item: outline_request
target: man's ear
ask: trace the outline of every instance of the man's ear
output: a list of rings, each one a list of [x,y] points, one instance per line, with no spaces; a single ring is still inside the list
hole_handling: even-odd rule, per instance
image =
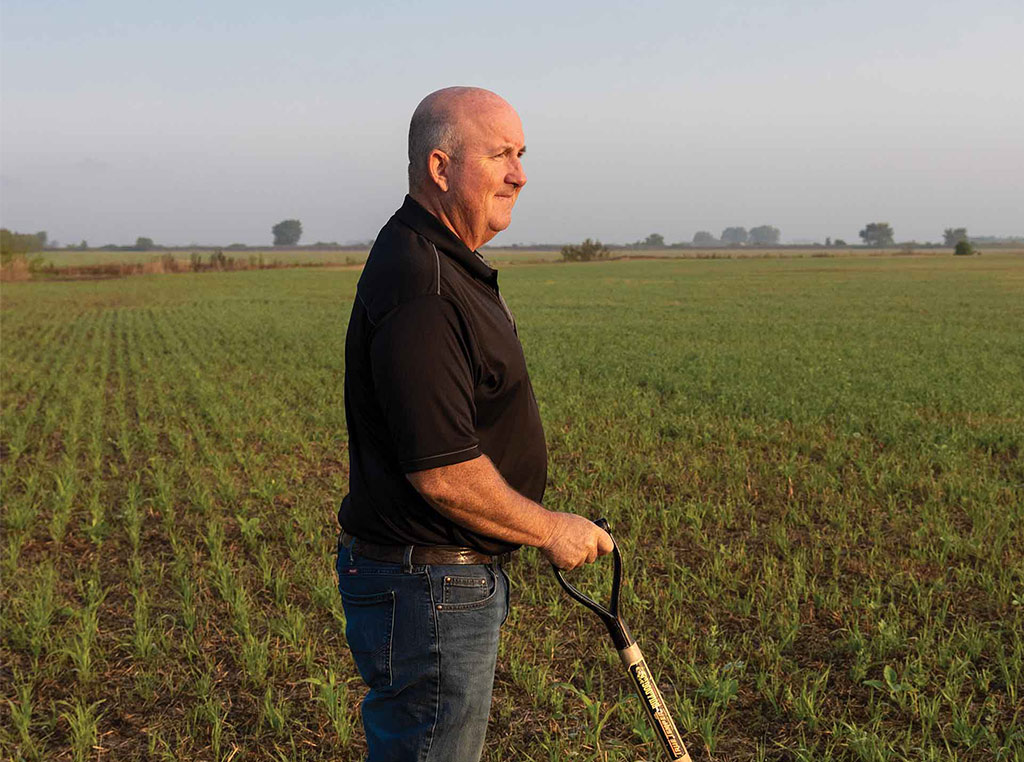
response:
[[[428,172],[431,179],[438,187],[443,192],[447,192],[449,188],[449,175],[451,164],[451,159],[447,154],[438,149],[434,149],[430,154],[428,158]]]

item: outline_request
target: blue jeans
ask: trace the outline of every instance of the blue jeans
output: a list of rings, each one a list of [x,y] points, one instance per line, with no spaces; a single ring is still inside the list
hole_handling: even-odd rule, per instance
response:
[[[500,565],[453,565],[415,566],[410,563],[389,563],[366,559],[339,545],[337,570],[346,623],[346,637],[359,673],[370,689],[362,702],[362,715],[369,753],[367,762],[479,762],[489,715],[500,628],[509,613],[509,581]]]

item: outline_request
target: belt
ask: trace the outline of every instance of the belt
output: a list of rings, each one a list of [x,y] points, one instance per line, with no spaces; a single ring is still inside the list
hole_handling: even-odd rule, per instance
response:
[[[372,560],[397,563],[404,563],[407,558],[407,550],[411,547],[412,551],[409,563],[416,565],[468,565],[506,563],[512,559],[512,552],[495,555],[488,555],[467,547],[449,546],[427,546],[379,545],[366,542],[349,534],[342,529],[340,537],[342,546],[350,548],[352,552]]]

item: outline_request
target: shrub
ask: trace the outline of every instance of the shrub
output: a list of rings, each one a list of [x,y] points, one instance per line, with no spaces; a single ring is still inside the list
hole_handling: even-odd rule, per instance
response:
[[[969,256],[977,253],[972,244],[967,239],[962,239],[957,242],[953,253],[958,256]]]
[[[588,237],[579,245],[566,245],[561,249],[561,253],[563,261],[591,261],[597,259],[605,259],[609,254],[609,249],[598,240],[592,240]]]
[[[220,270],[229,269],[229,263],[228,258],[224,255],[222,250],[218,249],[209,255],[209,261],[210,269]]]
[[[6,258],[0,266],[0,280],[5,281],[17,281],[28,280],[31,276],[31,270],[30,263],[24,255],[19,255]]]
[[[150,262],[143,264],[142,269],[142,273],[153,274],[176,273],[184,270],[184,263],[179,264],[178,260],[171,253],[164,253],[158,257],[154,257]]]

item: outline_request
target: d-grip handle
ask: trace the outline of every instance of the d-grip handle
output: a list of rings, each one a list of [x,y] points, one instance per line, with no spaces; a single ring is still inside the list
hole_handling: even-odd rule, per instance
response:
[[[692,762],[653,676],[637,644],[630,634],[619,613],[619,595],[622,573],[621,556],[613,536],[613,546],[614,574],[610,606],[606,608],[581,592],[564,578],[562,571],[554,566],[554,573],[563,589],[573,598],[597,614],[609,631],[619,655],[633,682],[649,720],[661,745],[672,762]],[[593,522],[611,535],[608,522],[602,518]]]
[[[580,591],[565,579],[561,570],[553,566],[554,573],[562,588],[573,598],[595,613],[606,626],[617,650],[621,651],[633,645],[634,641],[619,613],[619,597],[622,573],[621,557],[617,544],[612,535],[613,549],[614,572],[610,606],[605,607]],[[611,536],[610,526],[606,519],[600,518],[593,522]]]

